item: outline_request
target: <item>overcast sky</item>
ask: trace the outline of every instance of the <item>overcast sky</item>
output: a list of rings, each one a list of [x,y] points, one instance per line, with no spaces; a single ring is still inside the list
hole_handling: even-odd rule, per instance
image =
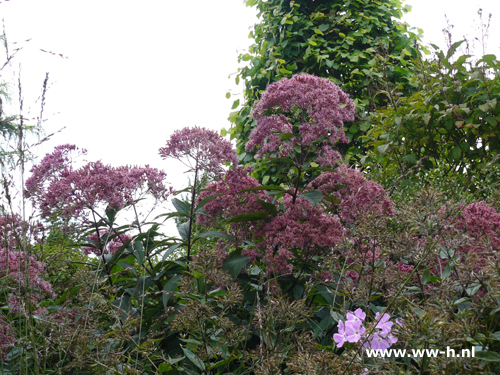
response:
[[[10,76],[4,71],[2,80],[16,82],[20,66],[25,108],[32,106],[29,117],[36,117],[40,110],[35,102],[40,93],[45,74],[49,72],[50,87],[46,97],[45,128],[47,133],[66,127],[39,151],[41,156],[58,144],[73,143],[89,150],[88,160],[100,160],[114,165],[133,164],[148,164],[166,169],[170,182],[178,183],[178,166],[162,161],[157,152],[173,130],[188,126],[198,125],[218,130],[229,125],[227,119],[234,97],[241,91],[228,76],[236,71],[238,51],[247,48],[252,41],[248,39],[249,29],[256,21],[254,9],[245,7],[243,0],[192,1],[146,0],[142,1],[114,0],[11,0],[0,2],[0,9],[11,50],[22,47],[13,61]],[[424,29],[427,41],[445,45],[441,29],[446,26],[444,15],[455,25],[454,33],[456,40],[465,34],[474,34],[478,23],[477,10],[482,6],[484,14],[493,13],[493,25],[500,23],[500,5],[498,0],[406,0],[414,9],[405,19],[411,25]],[[500,55],[498,38],[499,30],[491,27],[488,52]],[[230,101],[224,97],[227,91],[234,93]]]

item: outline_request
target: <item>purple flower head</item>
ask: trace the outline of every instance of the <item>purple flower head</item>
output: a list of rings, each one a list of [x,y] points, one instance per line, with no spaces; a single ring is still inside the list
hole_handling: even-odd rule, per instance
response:
[[[348,142],[343,129],[344,121],[353,121],[355,105],[341,89],[329,80],[304,73],[289,78],[285,78],[268,86],[266,91],[257,105],[253,115],[258,125],[253,131],[246,146],[247,151],[257,150],[257,157],[262,158],[266,154],[275,154],[285,158],[297,146],[304,150],[308,150],[313,145],[319,155],[317,161],[327,166],[335,165],[340,155],[331,148],[336,142]]]
[[[282,204],[286,210],[270,220],[258,233],[264,240],[260,244],[266,251],[266,263],[272,267],[268,270],[280,274],[291,272],[292,268],[288,261],[294,257],[291,250],[298,249],[304,257],[315,256],[323,249],[328,249],[333,247],[341,241],[343,234],[343,229],[338,220],[331,215],[326,214],[321,206],[315,206],[303,198],[298,198],[294,205],[292,196],[284,196]],[[277,247],[280,251],[276,252]]]
[[[363,340],[363,348],[380,349],[386,349],[397,342],[398,340],[392,333],[393,322],[390,321],[390,315],[386,313],[380,316],[380,313],[376,313],[375,322],[377,322],[375,328],[375,332],[371,332],[364,327],[363,325],[366,315],[360,307],[353,312],[347,312],[347,320],[344,322],[339,321],[338,329],[338,333],[334,335],[334,340],[339,348],[346,342],[357,343]],[[399,325],[401,323],[396,320]],[[380,318],[380,321],[376,321]]]
[[[367,211],[371,211],[374,214],[382,216],[394,216],[396,212],[393,207],[392,201],[388,198],[386,193],[382,186],[373,181],[369,180],[360,172],[342,165],[334,171],[324,172],[308,185],[309,188],[317,188],[324,196],[333,198],[328,201],[340,203],[331,203],[331,209],[335,211],[339,211],[339,215],[342,221],[348,225],[356,221],[360,215]]]
[[[114,209],[120,209],[131,203],[143,193],[148,193],[159,199],[166,199],[170,193],[163,183],[166,176],[164,172],[147,166],[142,168],[126,166],[117,168],[106,165],[99,161],[88,163],[78,169],[74,169],[71,162],[71,152],[76,150],[75,146],[66,145],[57,147],[52,154],[47,154],[38,165],[31,168],[32,176],[26,181],[26,196],[32,199],[37,206],[41,209],[43,218],[55,215],[60,215],[65,218],[84,218],[88,212],[94,210],[100,205],[108,206]]]
[[[215,226],[220,219],[227,220],[241,214],[246,214],[263,210],[262,206],[258,199],[270,202],[270,198],[265,195],[266,191],[262,190],[249,192],[241,192],[241,190],[253,188],[261,186],[257,180],[251,176],[252,168],[246,167],[238,166],[229,170],[216,181],[209,183],[199,195],[197,199],[198,204],[203,200],[214,195],[218,196],[209,201],[203,206],[206,214],[199,214],[196,222],[209,228]],[[247,239],[254,224],[245,221],[241,222],[231,223],[228,228],[227,233],[240,240]]]
[[[207,173],[219,175],[225,170],[221,167],[227,162],[237,166],[238,160],[236,152],[230,142],[226,140],[216,132],[208,129],[196,126],[192,128],[185,128],[174,131],[170,138],[166,143],[165,147],[159,149],[160,156],[165,159],[172,158],[182,161],[189,167],[194,170],[201,170]]]

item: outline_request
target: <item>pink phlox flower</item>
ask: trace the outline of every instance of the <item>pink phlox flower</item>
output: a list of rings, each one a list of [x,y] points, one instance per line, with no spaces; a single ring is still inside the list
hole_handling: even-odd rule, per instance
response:
[[[386,336],[386,339],[390,345],[397,343],[398,339],[398,338],[390,334]]]
[[[361,336],[365,333],[366,329],[362,324],[362,320],[349,321],[349,320],[345,322],[345,332],[347,337],[347,341],[353,343],[358,342],[361,338]]]
[[[372,339],[369,343],[370,348],[376,350],[378,349],[383,350],[388,349],[391,345],[385,337],[377,332],[375,332]]]
[[[354,314],[351,312],[347,312],[347,319],[350,321],[364,321],[364,320],[366,317],[366,315],[361,308],[359,308],[355,310]]]
[[[388,334],[389,334],[392,328],[393,324],[394,323],[390,321],[390,315],[386,313],[384,313],[384,314],[380,320],[379,321],[380,314],[381,313],[377,312],[375,318],[376,321],[378,321],[376,328],[381,329],[382,333],[384,337]]]
[[[338,324],[338,333],[333,334],[333,338],[339,348],[343,346],[343,345],[347,340],[344,323],[341,321],[339,321]]]

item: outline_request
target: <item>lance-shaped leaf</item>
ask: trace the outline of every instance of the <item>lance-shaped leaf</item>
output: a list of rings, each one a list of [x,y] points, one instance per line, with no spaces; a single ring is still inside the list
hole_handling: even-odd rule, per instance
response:
[[[227,272],[234,278],[236,278],[240,272],[246,265],[251,259],[247,256],[241,255],[241,252],[234,252],[223,262],[222,270]]]
[[[303,193],[298,196],[299,197],[303,198],[309,201],[311,204],[316,205],[321,202],[322,198],[323,200],[323,195],[318,191],[314,190],[316,191],[311,191]]]
[[[246,221],[250,221],[262,219],[266,217],[271,213],[267,212],[252,212],[254,213],[245,214],[241,214],[234,217],[229,220],[228,223],[241,222]]]

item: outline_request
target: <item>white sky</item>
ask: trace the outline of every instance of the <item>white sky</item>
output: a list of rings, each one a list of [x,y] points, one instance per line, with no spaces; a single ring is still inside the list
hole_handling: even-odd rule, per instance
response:
[[[188,126],[198,125],[218,130],[229,125],[227,119],[234,97],[227,101],[225,94],[230,89],[234,94],[241,92],[227,76],[237,71],[237,50],[246,49],[251,42],[248,38],[249,29],[256,21],[254,9],[245,7],[243,0],[191,1],[145,0],[141,1],[117,0],[11,0],[0,2],[0,14],[4,18],[6,33],[12,48],[22,47],[12,65],[16,82],[20,63],[25,107],[33,107],[28,117],[35,117],[40,111],[35,102],[40,93],[45,72],[49,72],[51,85],[46,97],[45,126],[47,134],[67,126],[39,151],[41,157],[57,144],[72,143],[89,150],[88,160],[100,160],[114,165],[147,164],[165,169],[175,187],[179,187],[179,166],[160,160],[158,151],[173,130]],[[493,13],[489,53],[500,55],[498,39],[499,30],[493,28],[500,18],[500,0],[406,0],[414,9],[405,19],[410,25],[425,29],[426,40],[444,46],[444,38],[440,30],[446,26],[444,13],[455,26],[455,39],[473,32],[478,19],[476,12],[482,6],[485,15]],[[40,49],[64,55],[67,59],[55,56]],[[3,80],[14,82],[4,71]]]

